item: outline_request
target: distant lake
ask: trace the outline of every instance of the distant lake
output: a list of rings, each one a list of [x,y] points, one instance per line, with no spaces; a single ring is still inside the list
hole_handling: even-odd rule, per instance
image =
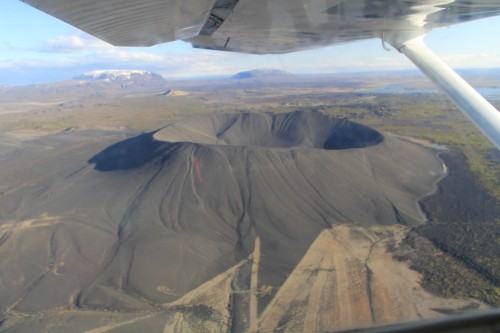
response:
[[[415,94],[422,93],[420,94],[433,93],[437,93],[440,91],[436,88],[430,89],[417,89],[405,84],[391,84],[378,89],[376,89],[361,91],[362,94]],[[479,93],[487,99],[492,100],[500,100],[500,87],[482,87],[476,89]]]

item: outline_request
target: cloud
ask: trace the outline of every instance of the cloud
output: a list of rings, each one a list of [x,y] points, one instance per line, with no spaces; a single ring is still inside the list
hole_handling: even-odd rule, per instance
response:
[[[472,54],[464,54],[444,55],[440,58],[451,67],[500,67],[500,54],[496,53],[474,53]]]
[[[197,75],[205,73],[212,74],[224,69],[224,59],[234,58],[234,54],[231,56],[226,53],[203,50],[193,50],[185,44],[180,47],[162,45],[150,48],[137,48],[115,47],[83,32],[77,32],[71,35],[60,35],[46,41],[39,47],[29,50],[31,54],[28,59],[14,59],[8,64],[0,64],[4,67],[12,67],[45,68],[50,69],[57,68],[75,71],[79,68],[85,69],[92,68],[100,69],[113,68],[131,68],[146,69],[162,73],[168,76],[174,75],[187,76]]]
[[[134,63],[142,64],[146,63],[151,64],[157,63],[160,64],[167,59],[163,56],[154,54],[146,52],[142,52],[132,51],[125,49],[110,49],[112,50],[100,51],[93,53],[93,59],[90,59],[90,61],[95,62],[107,62]]]
[[[42,50],[28,52],[20,56],[13,56],[5,60],[0,59],[0,69],[7,70],[18,73],[25,72],[47,73],[47,77],[50,81],[61,80],[67,80],[86,71],[110,69],[141,69],[155,72],[167,77],[190,77],[228,73],[227,62],[231,59],[237,59],[239,55],[205,50],[194,50],[189,48],[184,44],[177,48],[166,45],[153,48],[135,48],[113,47],[103,43],[90,43],[84,38],[77,36],[60,36],[47,42]],[[9,83],[5,76],[0,83]]]
[[[168,45],[151,48],[134,48],[104,47],[89,49],[76,52],[56,53],[37,53],[41,57],[34,56],[9,62],[0,63],[0,67],[18,69],[45,71],[52,77],[56,77],[60,80],[66,80],[86,71],[104,69],[141,69],[156,72],[167,78],[177,78],[216,75],[230,75],[240,71],[256,68],[277,68],[297,73],[304,72],[323,72],[356,71],[362,69],[378,69],[383,63],[385,68],[389,67],[395,69],[399,66],[398,60],[390,59],[381,59],[377,61],[366,62],[359,59],[331,59],[327,57],[320,57],[324,61],[304,61],[303,56],[261,56],[196,49],[178,50]],[[70,48],[67,43],[59,46],[58,50],[80,49],[82,44],[76,39],[64,37],[56,40],[61,41],[73,41]]]
[[[92,50],[110,49],[114,47],[113,46],[96,38],[86,34],[81,34],[77,35],[67,36],[61,35],[57,36],[46,41],[39,51],[45,52],[52,53],[65,53],[88,52]]]
[[[85,33],[76,32],[70,35],[60,35],[50,39],[37,48],[21,51],[10,49],[11,53],[3,53],[0,59],[0,69],[20,72],[24,71],[41,72],[45,71],[54,80],[67,80],[74,76],[90,70],[117,69],[141,69],[156,72],[168,78],[205,76],[210,75],[229,75],[241,71],[256,68],[277,68],[296,73],[366,71],[415,68],[404,56],[396,52],[387,52],[380,48],[378,43],[372,42],[358,45],[333,47],[282,55],[263,56],[198,49],[193,49],[187,44],[183,42],[168,43],[148,48],[115,47]],[[442,56],[446,62],[455,67],[464,67],[473,62],[478,68],[480,63],[498,67],[500,56],[496,52],[490,53]]]
[[[92,65],[102,68],[133,68],[145,69],[157,72],[167,77],[181,77],[207,75],[226,73],[232,69],[231,63],[236,63],[240,65],[239,67],[245,68],[244,63],[241,62],[241,55],[230,53],[195,49],[188,52],[178,53],[169,52],[168,47],[160,47],[160,49],[153,50],[146,52],[150,49],[120,48],[115,48],[108,50],[97,51],[93,53],[92,57],[80,57],[81,64]]]

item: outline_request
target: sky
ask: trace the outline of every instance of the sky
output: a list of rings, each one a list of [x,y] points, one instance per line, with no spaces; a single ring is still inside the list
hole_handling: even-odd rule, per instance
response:
[[[393,49],[389,51],[384,50],[380,40],[370,40],[283,55],[251,55],[238,53],[193,49],[190,44],[180,41],[163,44],[147,48],[126,48],[114,47],[17,0],[0,0],[0,85],[23,85],[64,80],[68,80],[86,71],[109,69],[142,69],[156,72],[168,79],[221,75],[231,75],[241,71],[259,68],[275,68],[297,73],[326,73],[408,69],[415,68],[405,57]],[[500,44],[497,39],[500,29],[500,16],[431,31],[424,39],[427,45],[453,68],[500,68]]]

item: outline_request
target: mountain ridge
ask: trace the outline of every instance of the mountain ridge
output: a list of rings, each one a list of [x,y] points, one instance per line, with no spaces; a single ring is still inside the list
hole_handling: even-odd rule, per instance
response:
[[[148,71],[142,70],[96,70],[94,71],[88,71],[74,77],[73,76],[73,80],[84,81],[93,81],[116,82],[133,82],[156,81],[166,83],[165,79],[160,75],[156,73]]]
[[[229,78],[232,79],[271,79],[290,78],[295,77],[295,75],[286,71],[282,70],[274,69],[255,69],[251,70],[239,72]]]

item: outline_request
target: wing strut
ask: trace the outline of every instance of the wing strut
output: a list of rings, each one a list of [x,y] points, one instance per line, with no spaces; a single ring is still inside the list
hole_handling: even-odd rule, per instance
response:
[[[397,43],[391,42],[392,45],[405,55],[449,97],[456,105],[483,133],[500,151],[500,112],[493,106],[463,79],[439,58],[423,43],[422,36],[420,36],[406,41]]]

